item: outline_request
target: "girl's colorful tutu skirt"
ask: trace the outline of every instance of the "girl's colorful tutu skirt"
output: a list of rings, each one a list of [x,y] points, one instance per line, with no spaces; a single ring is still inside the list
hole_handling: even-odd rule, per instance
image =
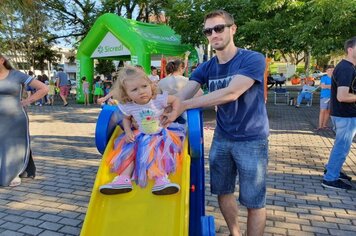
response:
[[[183,128],[170,128],[168,129],[162,129],[161,133],[153,134],[144,134],[137,130],[134,131],[135,141],[131,143],[127,143],[125,140],[125,133],[122,133],[115,141],[113,150],[108,156],[107,163],[110,167],[111,171],[120,175],[130,164],[134,163],[135,167],[134,169],[133,178],[139,186],[144,187],[147,185],[147,178],[152,179],[176,172],[177,165],[181,163],[181,160],[178,160],[183,147],[183,143],[185,136],[185,132]]]

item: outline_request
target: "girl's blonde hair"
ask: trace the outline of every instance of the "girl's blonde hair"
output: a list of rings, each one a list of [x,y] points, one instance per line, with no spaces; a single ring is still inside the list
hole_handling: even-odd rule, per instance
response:
[[[114,99],[116,99],[121,103],[123,103],[132,102],[132,101],[127,94],[125,86],[125,81],[131,79],[136,79],[141,78],[147,81],[149,84],[151,88],[152,92],[152,96],[153,100],[156,97],[157,93],[157,88],[156,84],[151,81],[142,69],[137,68],[132,66],[126,66],[122,68],[121,68],[118,73],[117,79],[115,82],[112,90]]]

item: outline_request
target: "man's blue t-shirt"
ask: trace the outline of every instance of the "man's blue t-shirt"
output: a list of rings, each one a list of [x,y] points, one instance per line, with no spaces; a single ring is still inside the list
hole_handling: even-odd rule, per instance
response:
[[[342,60],[342,61],[338,63],[333,72],[332,80],[331,95],[331,115],[339,117],[356,117],[356,103],[352,103],[340,102],[337,99],[337,87],[349,87],[349,93],[356,93],[356,68],[351,62],[346,60]]]
[[[217,115],[217,125],[216,132],[220,135],[232,140],[239,141],[247,141],[263,139],[267,138],[269,134],[269,126],[266,108],[264,98],[264,81],[265,59],[263,55],[259,53],[250,50],[238,49],[236,55],[228,62],[224,64],[218,64],[218,57],[214,57],[210,60],[200,65],[191,75],[190,80],[194,80],[202,85],[205,84],[208,86],[209,92],[211,92],[227,87],[235,75],[243,75],[255,80],[255,83],[236,100],[218,106]]]
[[[327,88],[322,88],[320,94],[320,98],[330,98],[331,94],[331,89]],[[321,81],[320,84],[331,85],[331,79],[328,75],[324,75],[321,77]]]
[[[66,73],[62,71],[58,71],[56,76],[59,80],[59,86],[67,86],[68,84],[68,77]]]

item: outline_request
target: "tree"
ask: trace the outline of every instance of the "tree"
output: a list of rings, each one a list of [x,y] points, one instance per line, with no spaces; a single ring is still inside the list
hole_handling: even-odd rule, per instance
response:
[[[115,70],[115,66],[112,60],[100,59],[96,65],[95,69],[96,73],[105,75],[110,74],[111,74],[111,72]]]
[[[138,13],[135,19],[139,21],[149,22],[150,16],[157,16],[155,17],[159,22],[160,17],[159,16],[163,8],[167,4],[165,0],[155,0],[151,1],[145,0],[107,0],[99,2],[94,0],[44,0],[43,3],[48,10],[48,14],[52,16],[53,20],[53,31],[57,33],[51,38],[54,40],[63,38],[69,41],[73,38],[76,44],[84,38],[98,17],[105,13],[113,13],[125,17],[129,19],[133,19],[136,11]]]
[[[27,0],[12,0],[14,1],[4,0],[0,6],[0,10],[2,13],[0,19],[0,28],[1,50],[10,57],[12,62],[20,69],[29,69],[24,62],[26,62],[34,69],[37,65],[43,70],[45,61],[50,62],[57,59],[55,53],[51,48],[51,44],[47,39],[51,36],[47,27],[48,19],[44,13],[44,9],[40,2]]]
[[[81,40],[87,34],[97,18],[100,14],[96,1],[92,0],[45,0],[41,2],[47,10],[47,14],[51,16],[52,20],[53,31],[57,33],[52,36],[51,40],[55,40],[63,38],[67,39],[74,38],[77,42]]]
[[[209,11],[217,9],[224,9],[233,15],[238,26],[238,32],[235,38],[236,44],[240,47],[256,50],[271,56],[277,51],[285,58],[290,57],[296,65],[305,58],[301,56],[329,54],[339,49],[342,45],[343,41],[355,35],[356,2],[353,0],[320,0],[316,1],[310,0],[295,0],[291,1],[285,0],[232,0],[198,1],[183,0],[174,2],[167,11],[170,19],[169,24],[174,28],[177,33],[181,34],[184,42],[189,42],[196,45],[207,42],[200,32],[204,14]]]

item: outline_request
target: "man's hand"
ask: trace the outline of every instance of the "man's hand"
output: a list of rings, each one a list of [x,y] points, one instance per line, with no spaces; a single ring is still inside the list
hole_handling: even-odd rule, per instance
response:
[[[177,98],[176,102],[172,103],[172,105],[167,107],[164,111],[160,119],[161,123],[161,126],[165,128],[170,124],[176,120],[186,109],[185,110],[184,101],[182,104]]]

